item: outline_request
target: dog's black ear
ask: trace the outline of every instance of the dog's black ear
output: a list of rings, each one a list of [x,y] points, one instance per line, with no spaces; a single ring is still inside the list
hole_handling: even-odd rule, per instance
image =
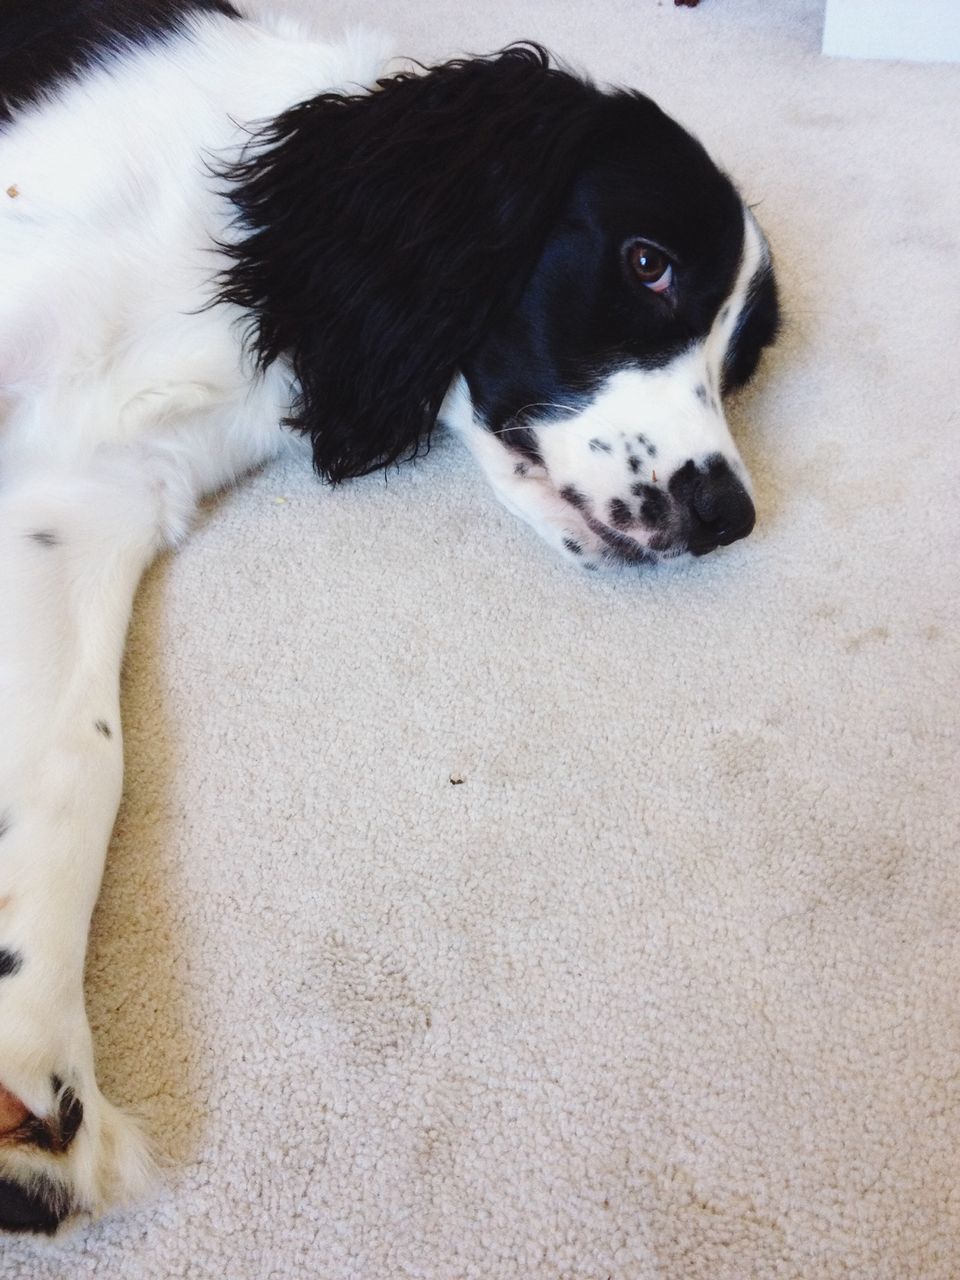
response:
[[[291,422],[312,436],[316,469],[333,482],[365,473],[410,453],[429,434],[454,373],[498,316],[516,302],[578,166],[603,96],[597,89],[554,67],[539,46],[517,45],[489,58],[452,61],[418,76],[405,73],[381,80],[374,92],[351,96],[325,94],[296,106],[271,123],[228,174],[240,232],[219,296],[251,314],[251,348],[263,368],[282,355],[290,359],[300,387]]]

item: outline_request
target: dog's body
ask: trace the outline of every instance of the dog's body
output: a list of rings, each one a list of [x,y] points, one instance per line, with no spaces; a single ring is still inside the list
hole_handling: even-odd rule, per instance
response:
[[[118,674],[132,597],[145,565],[185,535],[197,501],[278,452],[289,420],[311,437],[317,471],[335,481],[413,453],[439,414],[464,437],[502,498],[563,554],[584,566],[708,550],[748,533],[754,520],[746,476],[722,416],[721,390],[747,380],[777,325],[776,303],[765,240],[730,185],[686,134],[639,95],[607,94],[548,66],[540,51],[526,47],[393,80],[366,94],[381,72],[383,49],[367,35],[330,46],[289,28],[242,21],[224,0],[9,4],[0,33],[0,1226],[52,1232],[73,1211],[95,1212],[140,1192],[150,1167],[137,1129],[98,1092],[81,985],[87,933],[122,783]],[[251,127],[275,121],[251,146]]]

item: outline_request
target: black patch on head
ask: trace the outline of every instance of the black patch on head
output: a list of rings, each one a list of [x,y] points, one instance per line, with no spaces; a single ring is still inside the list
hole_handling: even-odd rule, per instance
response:
[[[564,537],[563,542],[564,547],[572,554],[577,556],[582,555],[583,551],[581,544],[572,538]]]
[[[612,447],[609,443],[598,438],[594,438],[590,440],[589,445],[590,449],[595,452],[606,452],[608,453],[612,451]]]
[[[20,953],[3,948],[0,948],[0,978],[12,976],[19,972],[23,965],[23,959]]]
[[[222,171],[225,187],[236,208],[238,235],[217,296],[247,313],[251,350],[262,368],[286,356],[300,388],[289,422],[311,436],[317,472],[335,482],[414,455],[429,435],[455,372],[462,371],[480,416],[494,432],[579,411],[615,369],[660,366],[706,334],[734,279],[742,244],[743,217],[740,199],[697,142],[647,98],[631,92],[607,93],[553,66],[538,46],[513,46],[493,57],[452,61],[420,75],[405,73],[381,79],[374,93],[320,95],[281,114],[256,137],[241,162]],[[676,296],[667,301],[646,290],[628,267],[625,246],[643,235],[664,243],[676,261]]]
[[[564,202],[559,206],[518,304],[495,320],[483,342],[460,364],[480,418],[495,430],[527,406],[559,404],[582,409],[612,373],[625,368],[660,368],[707,335],[734,282],[743,246],[743,205],[728,179],[718,171],[699,144],[649,100],[635,93],[600,94],[596,106],[596,128],[580,151],[579,166]],[[637,239],[646,237],[663,245],[674,262],[675,287],[667,299],[645,288],[629,267],[627,248]]]
[[[757,368],[763,349],[775,341],[780,325],[780,313],[777,289],[771,264],[767,263],[759,268],[750,285],[746,301],[727,349],[722,372],[722,388],[725,393],[736,389],[747,383]]]
[[[0,9],[0,123],[9,120],[16,108],[35,101],[60,82],[80,75],[108,51],[141,45],[181,29],[184,19],[193,13],[218,13],[232,17],[240,16],[227,0],[4,0]]]
[[[335,482],[415,454],[430,432],[456,370],[512,314],[594,137],[603,134],[604,93],[551,65],[547,53],[536,45],[514,45],[495,56],[451,61],[419,75],[406,72],[380,79],[374,92],[321,94],[279,115],[255,138],[241,162],[222,171],[241,232],[218,296],[241,307],[250,317],[250,346],[262,368],[284,355],[291,362],[299,387],[290,423],[311,436],[316,470]],[[530,398],[515,400],[494,426],[522,421]],[[509,378],[518,361],[511,356],[500,375]]]
[[[578,509],[582,509],[586,507],[587,503],[587,498],[573,486],[566,486],[559,490],[560,497]]]
[[[632,492],[637,496],[642,498],[640,509],[640,517],[646,526],[653,528],[659,528],[668,521],[670,509],[670,503],[665,493],[659,488],[653,485],[638,484],[633,487]]]
[[[31,532],[28,536],[31,540],[45,547],[55,547],[60,545],[61,541],[60,536],[55,532],[48,530],[40,530],[42,531]]]
[[[112,738],[112,731],[107,723],[101,719],[95,722],[96,731],[108,739]]]
[[[29,1190],[11,1179],[0,1178],[0,1228],[13,1232],[31,1232],[52,1235],[68,1213],[68,1202],[64,1191],[47,1178],[33,1176]]]
[[[612,525],[619,528],[626,528],[634,522],[634,516],[628,504],[621,499],[615,498],[609,503],[609,518]]]

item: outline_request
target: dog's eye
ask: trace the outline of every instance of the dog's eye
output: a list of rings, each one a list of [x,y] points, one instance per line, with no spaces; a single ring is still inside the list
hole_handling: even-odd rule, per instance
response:
[[[673,268],[671,262],[663,251],[646,242],[638,241],[632,244],[628,252],[628,258],[631,269],[638,279],[650,290],[657,293],[662,293],[669,289],[673,280]]]

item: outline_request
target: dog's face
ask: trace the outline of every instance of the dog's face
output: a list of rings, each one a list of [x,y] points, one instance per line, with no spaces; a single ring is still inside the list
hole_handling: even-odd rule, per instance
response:
[[[286,354],[300,383],[293,421],[312,436],[316,469],[334,482],[410,456],[447,402],[444,418],[467,436],[502,499],[558,548],[592,566],[604,559],[652,560],[689,551],[698,555],[748,534],[755,520],[748,479],[725,422],[721,396],[747,379],[777,328],[776,295],[766,241],[734,188],[696,141],[646,97],[628,91],[604,91],[555,67],[537,46],[516,46],[488,59],[454,60],[424,74],[381,80],[376,92],[348,98],[329,94],[280,116],[263,139],[264,147],[232,171],[233,199],[250,234],[237,248],[222,296],[256,317],[255,349],[263,363]]]
[[[628,98],[615,102],[603,147],[577,179],[516,308],[502,320],[463,368],[476,418],[516,455],[516,473],[545,479],[618,558],[648,560],[690,552],[699,555],[749,534],[755,521],[750,482],[723,415],[723,394],[745,383],[777,329],[778,309],[770,257],[762,232],[729,181],[690,136],[646,98]]]

